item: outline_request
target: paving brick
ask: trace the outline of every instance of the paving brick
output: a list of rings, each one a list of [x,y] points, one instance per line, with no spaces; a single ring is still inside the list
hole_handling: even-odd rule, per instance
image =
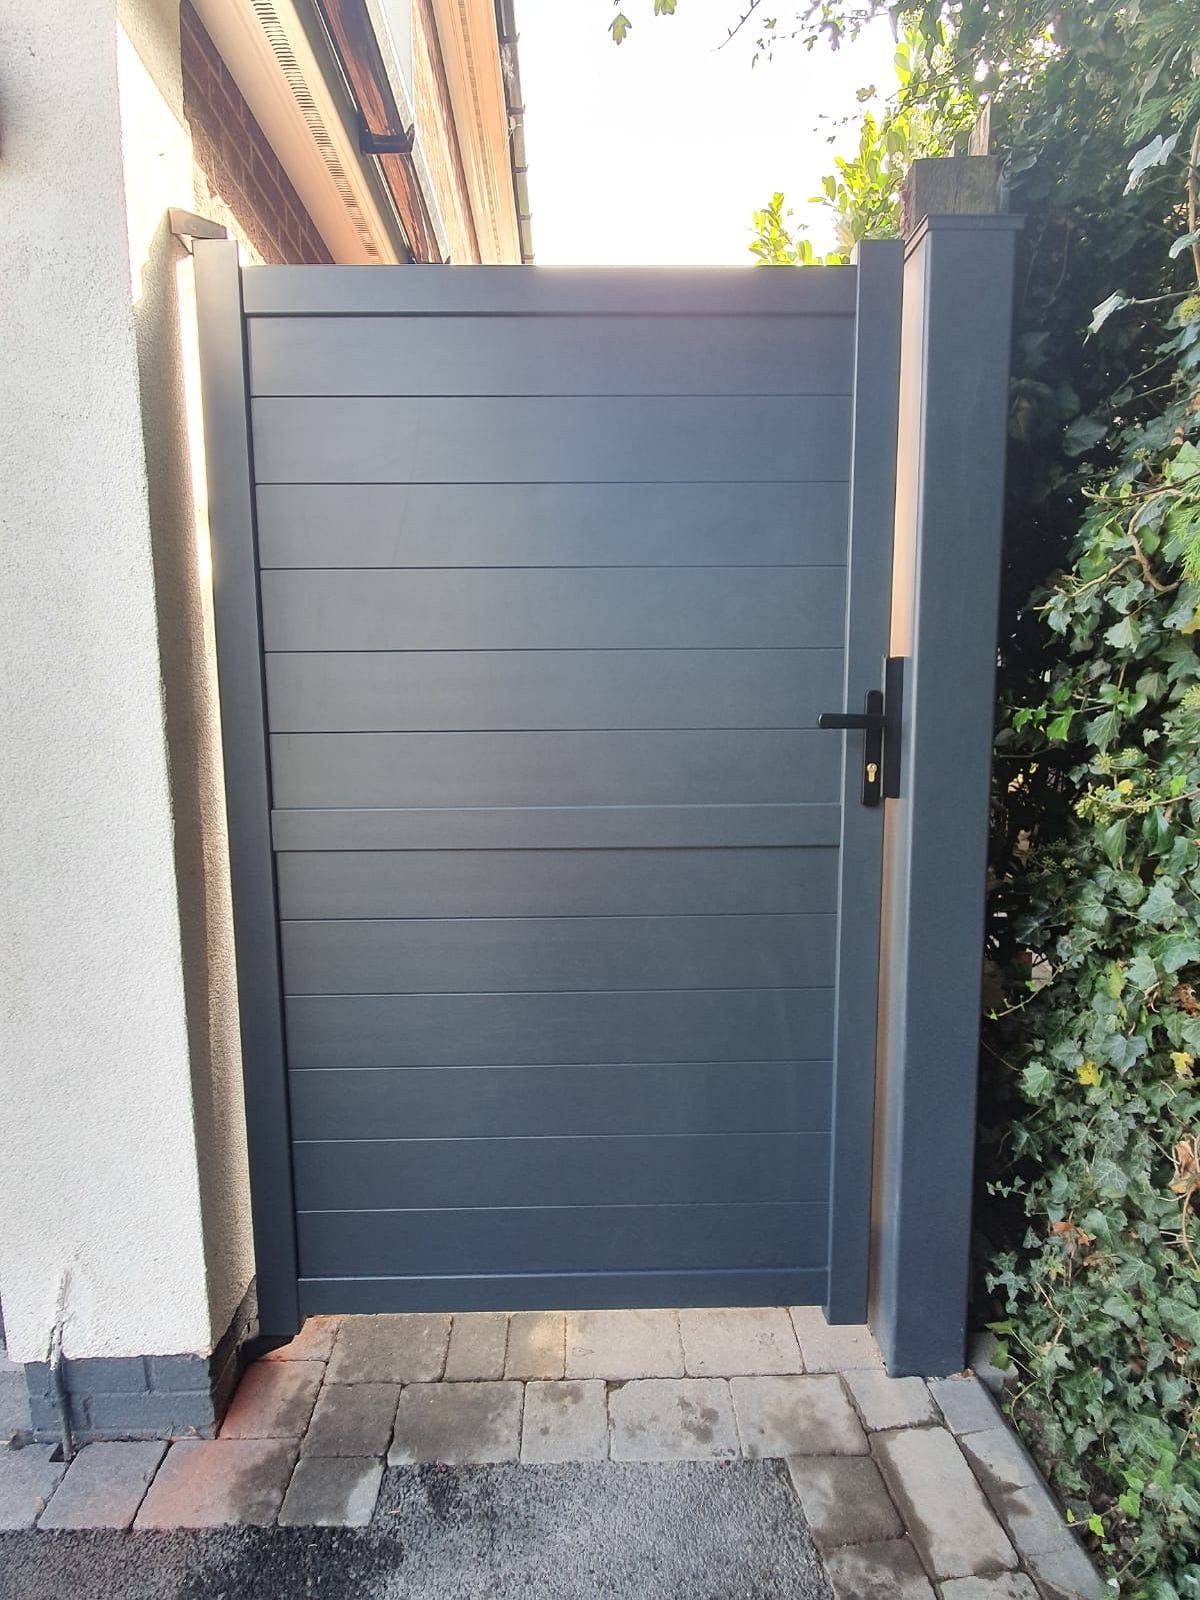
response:
[[[800,1374],[804,1369],[792,1322],[785,1307],[735,1309],[689,1309],[678,1312],[686,1372],[691,1376],[731,1376],[750,1374]]]
[[[522,1431],[521,1458],[524,1462],[547,1463],[602,1461],[608,1458],[609,1451],[606,1385],[600,1380],[568,1380],[552,1382],[531,1382],[526,1385]]]
[[[750,1457],[820,1456],[865,1454],[868,1449],[867,1438],[838,1379],[832,1375],[789,1377],[741,1377],[730,1381],[743,1453]]]
[[[1006,1425],[971,1433],[960,1438],[960,1446],[990,1496],[1009,1489],[1027,1488],[1042,1481],[1038,1469],[1014,1433]]]
[[[100,1442],[85,1445],[74,1459],[39,1522],[40,1528],[70,1530],[108,1529],[123,1530],[130,1527],[168,1446],[160,1441]]]
[[[366,1458],[305,1456],[298,1462],[279,1514],[280,1526],[366,1526],[370,1521],[378,1495],[383,1469],[382,1461]]]
[[[302,1456],[362,1458],[384,1456],[390,1443],[400,1390],[398,1385],[368,1384],[344,1385],[326,1383],[321,1392],[310,1424],[302,1442]]]
[[[988,1577],[970,1577],[951,1580],[941,1586],[942,1600],[1039,1600],[1038,1592],[1031,1580],[1021,1572],[1012,1572]]]
[[[55,1447],[51,1445],[31,1444],[19,1449],[0,1449],[0,1530],[9,1531],[32,1528],[64,1474],[64,1465],[50,1460]]]
[[[1056,1551],[1032,1555],[1027,1558],[1027,1564],[1044,1600],[1103,1600],[1113,1594],[1102,1582],[1082,1548],[1074,1542]]]
[[[915,1550],[906,1539],[836,1549],[826,1557],[826,1566],[836,1600],[934,1600],[934,1593]]]
[[[828,1373],[867,1368],[883,1369],[884,1364],[882,1354],[869,1328],[859,1325],[828,1325],[819,1307],[791,1307],[791,1316],[800,1347],[806,1372]]]
[[[1011,1545],[951,1434],[938,1427],[876,1434],[873,1441],[885,1480],[928,1570],[938,1579],[981,1575],[1016,1568],[1017,1562]]]
[[[444,1368],[451,1323],[449,1314],[400,1314],[345,1317],[336,1337],[328,1369],[329,1381],[340,1383],[424,1383],[440,1379]]]
[[[314,1361],[328,1361],[342,1319],[338,1315],[308,1316],[296,1337],[286,1344],[266,1353],[261,1359],[266,1362]]]
[[[563,1313],[535,1312],[516,1312],[510,1318],[503,1376],[510,1379],[552,1380],[563,1378],[565,1355],[565,1317]]]
[[[403,1390],[397,1411],[393,1443],[387,1459],[390,1466],[438,1462],[453,1464],[511,1462],[519,1458],[523,1385],[513,1381],[414,1385]]]
[[[281,1438],[300,1438],[308,1425],[325,1371],[322,1362],[255,1363],[245,1371],[220,1429],[220,1437],[228,1439]]]
[[[220,1439],[209,1441],[183,1441],[172,1445],[147,1493],[135,1521],[135,1529],[220,1526],[230,1524],[270,1525],[283,1500],[296,1458],[295,1440]]]
[[[846,1372],[845,1381],[864,1424],[868,1430],[875,1431],[938,1423],[940,1416],[923,1380],[914,1377],[894,1379],[877,1370],[866,1369]]]
[[[849,1544],[871,1543],[901,1538],[904,1530],[875,1463],[866,1456],[841,1456],[833,1457],[790,1457],[788,1463],[791,1479],[816,1542],[823,1550]]]
[[[466,1381],[497,1380],[503,1377],[508,1333],[508,1317],[506,1313],[483,1312],[456,1314],[453,1319],[444,1376],[446,1381]]]
[[[987,1389],[973,1376],[958,1377],[930,1380],[929,1389],[941,1409],[947,1425],[956,1434],[965,1434],[1004,1426],[1004,1419]]]
[[[1019,1553],[1025,1557],[1052,1552],[1072,1543],[1075,1538],[1056,1501],[1044,1484],[1038,1483],[1024,1487],[989,1492],[989,1499]]]
[[[620,1461],[728,1460],[738,1456],[738,1436],[727,1383],[719,1379],[635,1379],[609,1393],[612,1459]]]
[[[676,1313],[668,1310],[620,1310],[568,1313],[566,1321],[566,1377],[571,1378],[602,1378],[614,1381],[653,1377],[683,1377],[684,1371],[683,1353]]]
[[[1015,1367],[1001,1368],[994,1364],[993,1358],[999,1345],[996,1335],[990,1332],[982,1332],[971,1336],[968,1348],[968,1367],[992,1394],[1000,1395],[1008,1383],[1015,1380]]]

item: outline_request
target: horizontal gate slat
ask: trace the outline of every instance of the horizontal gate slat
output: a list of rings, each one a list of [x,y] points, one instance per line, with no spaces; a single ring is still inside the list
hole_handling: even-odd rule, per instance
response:
[[[456,313],[556,314],[658,314],[718,313],[740,315],[854,313],[858,274],[855,267],[812,267],[800,273],[750,271],[743,268],[690,268],[685,272],[660,268],[540,268],[460,265],[452,269],[412,272],[408,266],[379,266],[366,273],[356,266],[261,266],[243,275],[243,304],[247,315],[309,314],[444,315]]]
[[[248,325],[250,387],[253,394],[278,396],[615,395],[778,395],[847,394],[852,376],[854,325],[852,317],[779,316],[768,319],[687,315],[668,318],[563,316],[554,318],[458,317],[380,319],[367,317],[251,319]]]
[[[849,464],[850,401],[839,397],[790,398],[784,397],[662,398],[259,398],[252,402],[257,482],[370,482],[773,481],[846,478]]]
[[[272,815],[273,843],[278,851],[481,850],[543,850],[560,849],[836,846],[839,842],[840,807],[832,804],[792,805],[631,806],[382,808],[358,809],[317,808],[274,811]]]
[[[842,647],[845,571],[838,567],[796,568],[338,571],[264,571],[261,580],[265,645],[271,651],[538,649],[719,648]]]
[[[310,1277],[298,1280],[301,1315],[403,1312],[545,1309],[655,1308],[665,1306],[710,1307],[777,1305],[824,1305],[828,1298],[829,1273],[825,1267],[805,1269],[773,1269],[678,1272],[626,1272],[542,1274],[477,1274],[459,1277],[453,1271],[432,1276]]]
[[[539,729],[815,728],[818,713],[837,704],[841,695],[842,653],[836,649],[807,650],[550,651],[302,652],[267,655],[266,664],[269,727],[275,732],[378,731],[473,731]]]
[[[539,567],[835,564],[846,560],[849,488],[845,482],[787,483],[687,484],[683,483],[291,484],[261,485],[257,492],[260,563],[265,568],[354,567]]]
[[[541,1273],[614,1270],[673,1271],[731,1268],[816,1267],[825,1264],[828,1206],[818,1202],[772,1205],[550,1207],[533,1209],[299,1212],[297,1221],[301,1275],[414,1274],[452,1270],[457,1273]]]
[[[654,1063],[593,1063],[540,1066],[377,1069],[319,1069],[291,1072],[292,1132],[297,1139],[452,1138],[621,1134],[691,1134],[829,1131],[833,1069],[829,1062],[728,1062]]]
[[[339,996],[299,996],[285,1001],[290,1063],[294,1069],[372,1066],[577,1063],[599,1058],[614,1062],[727,1060],[740,1053],[758,1060],[822,1060],[832,1052],[833,990],[823,989],[585,992]]]
[[[623,1204],[791,1202],[829,1199],[829,1135],[785,1134],[703,1136],[601,1136],[422,1141],[298,1142],[294,1148],[296,1203],[301,1211],[561,1205],[604,1205],[618,1196]]]
[[[328,852],[288,852],[277,857],[280,914],[286,918],[438,917],[806,912],[829,913],[836,909],[837,852],[832,849],[643,850]]]
[[[270,738],[273,793],[278,807],[598,806],[796,802],[837,802],[842,754],[838,740],[818,731],[573,731],[569,732],[277,734]]]
[[[563,989],[568,991],[640,989],[822,987],[834,982],[833,916],[645,917],[298,922],[284,922],[281,929],[284,984],[288,994],[371,994],[436,991],[473,993]]]

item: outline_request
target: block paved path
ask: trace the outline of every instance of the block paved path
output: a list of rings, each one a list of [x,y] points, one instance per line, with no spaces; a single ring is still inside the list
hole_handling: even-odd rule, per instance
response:
[[[246,1594],[303,1593],[312,1551],[343,1552],[320,1584],[331,1600],[429,1594],[535,1594],[552,1484],[574,1502],[554,1535],[570,1547],[571,1582],[545,1591],[565,1595],[779,1595],[844,1600],[1098,1600],[1105,1592],[1049,1492],[984,1386],[972,1376],[930,1381],[890,1378],[866,1328],[831,1328],[814,1308],[312,1317],[295,1341],[249,1367],[216,1439],[87,1444],[65,1471],[52,1446],[32,1443],[0,1458],[0,1600],[70,1593],[69,1568],[89,1548],[98,1563],[83,1587],[100,1598],[106,1571],[117,1594],[159,1597],[208,1595],[196,1572],[214,1571],[212,1594],[231,1594],[228,1563],[248,1563]],[[720,1546],[702,1516],[681,1544],[678,1518],[699,1484],[729,1522]],[[778,1547],[730,1564],[765,1518]],[[635,1505],[646,1568],[637,1581],[624,1525]],[[588,1524],[601,1540],[588,1566],[571,1531]],[[439,1586],[411,1589],[416,1549]],[[698,1590],[685,1573],[704,1549],[708,1577]],[[774,1571],[774,1588],[746,1586],[758,1569]],[[504,1549],[511,1564],[502,1574],[487,1553]],[[611,1581],[623,1562],[630,1584]]]

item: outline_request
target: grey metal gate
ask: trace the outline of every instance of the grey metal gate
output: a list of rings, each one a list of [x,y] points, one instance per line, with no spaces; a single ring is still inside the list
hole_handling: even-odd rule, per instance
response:
[[[220,667],[263,1327],[287,1332],[298,1311],[824,1302],[839,1321],[865,1315],[882,811],[861,805],[863,738],[817,730],[817,716],[878,689],[887,640],[899,345],[900,246],[866,246],[857,268],[768,272],[259,268],[239,273],[233,244],[197,245]]]

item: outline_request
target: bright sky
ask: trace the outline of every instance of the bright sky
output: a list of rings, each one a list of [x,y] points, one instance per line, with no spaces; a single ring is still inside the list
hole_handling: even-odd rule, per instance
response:
[[[892,38],[885,21],[837,53],[778,45],[774,59],[751,66],[755,28],[724,49],[717,48],[739,9],[738,0],[681,0],[675,17],[653,18],[650,0],[628,0],[624,8],[636,25],[620,48],[606,34],[614,12],[612,0],[516,0],[535,256],[538,264],[749,264],[750,215],[780,189],[799,215],[806,215],[816,249],[833,248],[832,228],[823,210],[805,205],[831,167],[830,132],[821,114],[841,117],[856,112],[855,90],[873,82],[886,90],[894,83]],[[853,130],[841,130],[834,150],[843,151],[857,143]]]

